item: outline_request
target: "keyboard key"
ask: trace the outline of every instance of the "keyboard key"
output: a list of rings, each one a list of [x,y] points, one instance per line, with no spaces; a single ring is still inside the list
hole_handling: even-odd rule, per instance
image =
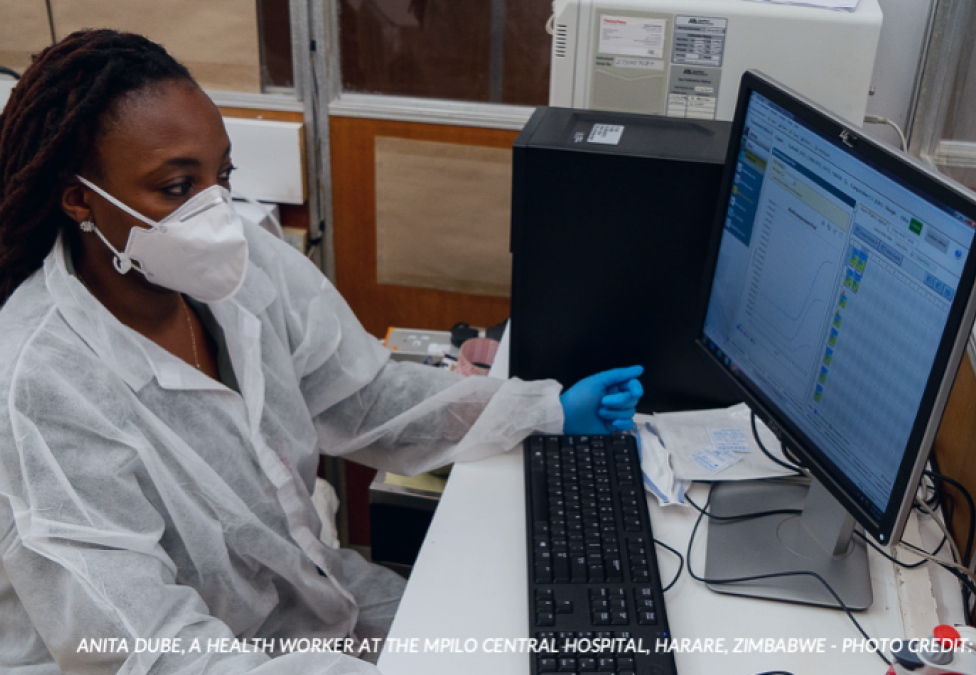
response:
[[[556,646],[560,652],[565,653],[568,651],[566,647],[568,641],[576,639],[576,633],[572,631],[563,631],[557,633]]]
[[[616,661],[617,661],[616,667],[620,670],[627,670],[631,671],[635,669],[635,663],[633,657],[617,657]]]
[[[598,672],[611,672],[615,670],[615,659],[612,657],[601,657],[597,659],[598,663]]]
[[[555,625],[555,617],[553,613],[549,612],[541,612],[536,614],[536,625],[540,627],[553,626]]]
[[[581,671],[596,671],[597,666],[597,662],[596,658],[588,657],[583,657],[578,659],[579,667]]]
[[[556,603],[555,608],[555,612],[559,614],[571,614],[573,611],[573,605],[572,601],[566,600],[561,600]]]
[[[594,612],[591,616],[593,625],[610,625],[611,619],[609,612],[597,611],[599,612]]]
[[[656,616],[655,612],[651,611],[640,611],[637,615],[638,620],[638,624],[643,625],[654,625],[657,623]]]
[[[547,564],[535,564],[535,583],[553,583],[553,569],[551,565]]]
[[[538,660],[538,672],[556,672],[558,666],[556,658],[547,657],[543,657]]]
[[[573,657],[564,657],[558,659],[558,672],[575,672],[577,669],[577,659]]]

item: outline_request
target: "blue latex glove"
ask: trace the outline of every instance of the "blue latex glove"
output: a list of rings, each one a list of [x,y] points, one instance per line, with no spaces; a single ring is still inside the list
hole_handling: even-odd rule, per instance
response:
[[[560,396],[565,418],[564,433],[593,435],[627,430],[633,426],[633,417],[636,405],[643,393],[642,386],[637,379],[643,372],[641,365],[602,372],[579,381]]]

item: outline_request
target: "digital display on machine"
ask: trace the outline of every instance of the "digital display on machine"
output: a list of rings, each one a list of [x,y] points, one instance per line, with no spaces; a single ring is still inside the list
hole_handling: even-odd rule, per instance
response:
[[[738,156],[701,341],[748,390],[752,391],[806,437],[850,495],[875,519],[886,511],[919,410],[974,238],[974,223],[852,152],[838,139],[829,139],[756,91],[752,91],[738,148]]]

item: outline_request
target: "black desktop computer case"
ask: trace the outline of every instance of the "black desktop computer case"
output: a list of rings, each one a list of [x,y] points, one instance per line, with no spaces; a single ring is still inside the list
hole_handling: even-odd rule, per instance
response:
[[[737,400],[710,370],[695,343],[705,261],[731,124],[727,123],[556,108],[538,108],[515,142],[513,150],[511,375],[526,379],[557,378],[566,388],[585,376],[610,368],[638,364],[645,366],[640,413],[726,406]],[[594,123],[625,127],[616,146],[588,142]]]

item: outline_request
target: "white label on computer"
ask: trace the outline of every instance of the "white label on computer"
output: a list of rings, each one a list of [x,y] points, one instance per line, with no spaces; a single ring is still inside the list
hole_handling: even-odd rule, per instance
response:
[[[663,71],[665,63],[663,60],[658,60],[645,58],[629,57],[621,57],[619,56],[614,58],[613,65],[619,68],[630,68],[659,71]]]
[[[645,18],[602,15],[600,26],[599,53],[629,56],[640,56],[660,59],[664,57],[664,47],[667,30],[667,20]]]
[[[677,64],[720,67],[723,61],[728,20],[723,18],[695,16],[676,16],[675,23],[672,63]]]
[[[589,143],[609,145],[618,145],[625,127],[620,125],[594,124],[587,140]]]

